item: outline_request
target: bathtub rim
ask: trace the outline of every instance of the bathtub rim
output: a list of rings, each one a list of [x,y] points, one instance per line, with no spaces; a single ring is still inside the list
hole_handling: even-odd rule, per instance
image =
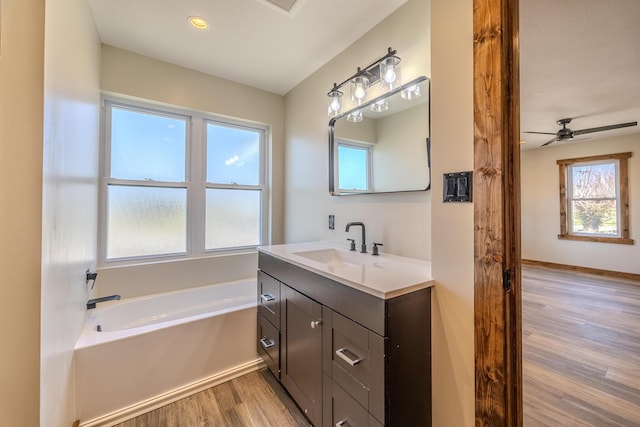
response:
[[[73,350],[79,350],[83,348],[104,344],[117,340],[125,339],[147,333],[157,330],[196,321],[202,319],[241,310],[254,309],[257,307],[256,291],[251,294],[246,297],[252,296],[253,300],[243,303],[209,312],[188,316],[182,318],[126,329],[114,331],[106,331],[98,332],[96,328],[98,324],[96,313],[99,313],[100,308],[89,310],[82,330]],[[129,298],[121,300],[123,302],[139,301],[153,298],[157,296],[166,296],[187,291],[224,285],[231,285],[243,283],[251,283],[257,287],[257,278],[248,278],[193,287],[177,290]],[[101,303],[104,308],[120,303],[120,301],[109,301]]]

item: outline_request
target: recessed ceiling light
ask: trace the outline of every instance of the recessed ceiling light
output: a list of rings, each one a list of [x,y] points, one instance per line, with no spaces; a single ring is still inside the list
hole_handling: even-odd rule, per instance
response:
[[[190,16],[188,19],[189,23],[195,28],[201,30],[208,28],[208,23],[206,19],[202,17],[198,16]]]

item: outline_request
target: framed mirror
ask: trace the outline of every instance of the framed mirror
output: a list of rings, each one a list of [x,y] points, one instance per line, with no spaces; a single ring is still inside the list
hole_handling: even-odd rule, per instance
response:
[[[331,195],[349,195],[430,190],[430,80],[424,75],[357,107],[332,118],[329,123],[329,191]]]

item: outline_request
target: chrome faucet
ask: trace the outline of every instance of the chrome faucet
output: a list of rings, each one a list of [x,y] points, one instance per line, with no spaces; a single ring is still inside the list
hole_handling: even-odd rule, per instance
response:
[[[349,222],[346,226],[346,230],[344,231],[348,232],[351,226],[361,226],[362,230],[362,236],[361,253],[367,253],[366,247],[365,230],[365,225],[361,222]]]
[[[96,308],[96,304],[102,302],[113,300],[120,300],[122,296],[118,295],[110,295],[112,296],[107,296],[88,300],[87,305],[86,303],[87,310],[93,309]]]

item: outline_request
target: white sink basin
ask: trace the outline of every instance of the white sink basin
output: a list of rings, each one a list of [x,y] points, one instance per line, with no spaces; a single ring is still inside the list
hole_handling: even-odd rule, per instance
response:
[[[332,248],[326,248],[328,249],[323,249],[295,252],[291,254],[309,259],[309,260],[323,264],[327,266],[336,268],[368,265],[385,261],[383,257]]]

